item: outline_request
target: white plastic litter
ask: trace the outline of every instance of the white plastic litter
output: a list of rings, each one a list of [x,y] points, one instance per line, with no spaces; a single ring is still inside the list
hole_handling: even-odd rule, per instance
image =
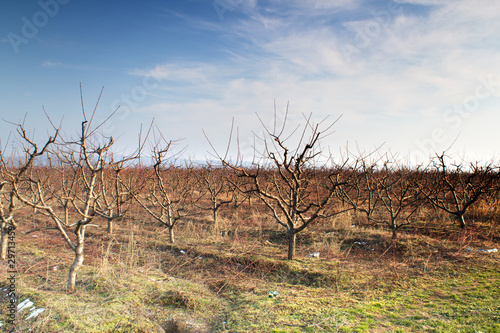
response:
[[[368,246],[368,242],[364,241],[354,241],[354,244],[360,245],[361,246],[362,244],[365,250],[369,250],[373,251],[376,250],[372,247]]]
[[[24,302],[19,303],[17,307],[17,311],[19,312],[26,308],[30,307],[34,305],[34,304],[29,298],[23,301]]]
[[[498,249],[497,248],[487,249],[483,249],[480,248],[475,250],[476,251],[489,253],[493,253],[498,252]],[[473,250],[469,247],[465,248],[469,251],[471,251]]]
[[[311,253],[306,256],[308,257],[315,258],[319,258],[320,254],[320,252],[313,252],[315,253]]]
[[[37,309],[33,311],[32,312],[25,320],[32,319],[30,318],[35,318],[41,313],[46,310],[44,308],[40,308],[38,309]]]
[[[183,250],[180,250],[180,253],[184,255],[187,253]]]

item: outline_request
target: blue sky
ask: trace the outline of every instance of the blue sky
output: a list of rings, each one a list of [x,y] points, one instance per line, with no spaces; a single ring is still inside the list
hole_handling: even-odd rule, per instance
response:
[[[310,114],[319,121],[329,114],[332,120],[342,116],[324,143],[334,154],[347,145],[351,151],[370,151],[380,146],[414,162],[425,161],[429,155],[446,149],[472,160],[498,159],[500,152],[500,111],[500,2],[493,0],[407,0],[385,1],[339,0],[219,0],[135,1],[55,0],[25,1],[5,0],[0,3],[0,112],[2,119],[19,123],[27,113],[26,127],[36,129],[33,135],[42,138],[50,126],[43,113],[42,104],[55,123],[62,121],[68,136],[76,132],[81,123],[80,82],[83,87],[86,109],[92,109],[103,85],[104,89],[97,116],[103,120],[120,105],[119,111],[103,130],[117,139],[120,149],[133,149],[141,123],[147,126],[153,118],[167,139],[183,138],[189,155],[202,160],[211,149],[203,134],[203,128],[216,148],[224,150],[233,118],[239,129],[241,152],[251,155],[252,131],[259,132],[262,128],[255,113],[267,122],[272,116],[275,103],[280,116],[289,102],[290,128],[303,121],[302,113]],[[0,121],[1,140],[4,145],[14,127],[6,121]]]

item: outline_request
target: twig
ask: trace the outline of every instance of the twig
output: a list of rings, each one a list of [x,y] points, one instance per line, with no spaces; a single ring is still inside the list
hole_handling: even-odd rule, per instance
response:
[[[52,226],[54,227],[46,227],[36,228],[32,230],[25,232],[24,235],[26,235],[37,231],[44,230],[54,229],[56,230],[59,228]]]

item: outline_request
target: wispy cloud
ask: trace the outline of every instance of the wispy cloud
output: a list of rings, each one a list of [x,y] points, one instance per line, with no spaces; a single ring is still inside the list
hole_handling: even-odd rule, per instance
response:
[[[201,58],[196,62],[170,61],[158,65],[152,70],[132,70],[133,75],[154,75],[162,80],[160,88],[165,94],[150,105],[143,107],[142,111],[157,114],[182,114],[195,122],[210,122],[214,114],[228,118],[236,114],[245,119],[245,124],[259,125],[250,119],[254,111],[270,112],[275,98],[282,104],[290,101],[293,110],[323,114],[345,114],[343,121],[347,128],[356,130],[339,130],[339,135],[372,145],[387,141],[389,145],[401,150],[412,146],[416,138],[432,131],[434,124],[443,122],[443,114],[453,103],[460,103],[474,91],[478,77],[500,73],[499,31],[500,23],[494,16],[500,11],[500,3],[486,0],[476,2],[464,1],[399,0],[402,10],[393,13],[383,24],[371,14],[361,18],[339,15],[332,20],[317,20],[324,8],[340,13],[358,6],[360,2],[344,1],[337,2],[315,1],[313,6],[308,2],[275,0],[276,11],[254,5],[248,17],[223,23],[219,28],[224,34],[224,38],[232,39],[239,46],[228,50],[227,58],[207,61]],[[358,51],[353,59],[346,59],[343,46],[357,45]],[[424,13],[415,16],[409,5],[426,6]],[[356,39],[363,31],[366,44],[362,48]],[[175,99],[175,95],[195,97],[190,100]],[[289,19],[300,13],[301,20]],[[500,120],[498,115],[492,114],[492,119]],[[377,30],[368,30],[378,23]],[[471,134],[464,133],[464,142]],[[217,29],[217,25],[211,25],[209,29]],[[208,27],[204,22],[199,27]],[[284,7],[280,15],[275,14]]]
[[[109,68],[99,67],[95,66],[85,65],[65,63],[61,61],[55,61],[47,60],[42,63],[42,67],[54,69],[69,69],[87,71],[106,71],[110,70]]]
[[[71,69],[77,67],[77,66],[65,64],[59,61],[44,61],[42,65],[43,67],[54,68]]]

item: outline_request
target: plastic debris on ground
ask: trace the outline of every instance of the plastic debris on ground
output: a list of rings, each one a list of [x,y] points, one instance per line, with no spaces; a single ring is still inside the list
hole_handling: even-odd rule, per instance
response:
[[[36,309],[37,308],[32,308],[31,311],[32,311],[31,314],[24,320],[28,320],[32,318],[36,318],[38,315],[44,311],[46,310],[44,308],[40,308]]]
[[[373,251],[376,250],[372,247],[368,246],[368,242],[364,241],[360,242],[362,241],[355,241],[354,244],[358,245],[363,246],[365,250],[369,250]]]
[[[24,302],[19,303],[17,307],[17,311],[19,312],[26,308],[30,307],[34,305],[34,304],[29,298],[23,301]]]
[[[268,295],[269,298],[275,298],[280,294],[276,291],[270,291]]]
[[[313,252],[315,253],[311,253],[306,256],[308,257],[315,258],[319,258],[320,254],[320,252]]]
[[[43,308],[38,308],[38,309],[35,307],[33,302],[28,298],[17,305],[17,312],[21,312],[25,309],[29,308],[30,313],[25,320],[29,320],[30,319],[35,318],[43,312],[46,310]]]
[[[483,249],[479,248],[474,251],[476,251],[480,252],[493,253],[498,252],[498,249],[497,248],[487,249]],[[471,251],[473,250],[469,247],[465,248],[469,251]]]

